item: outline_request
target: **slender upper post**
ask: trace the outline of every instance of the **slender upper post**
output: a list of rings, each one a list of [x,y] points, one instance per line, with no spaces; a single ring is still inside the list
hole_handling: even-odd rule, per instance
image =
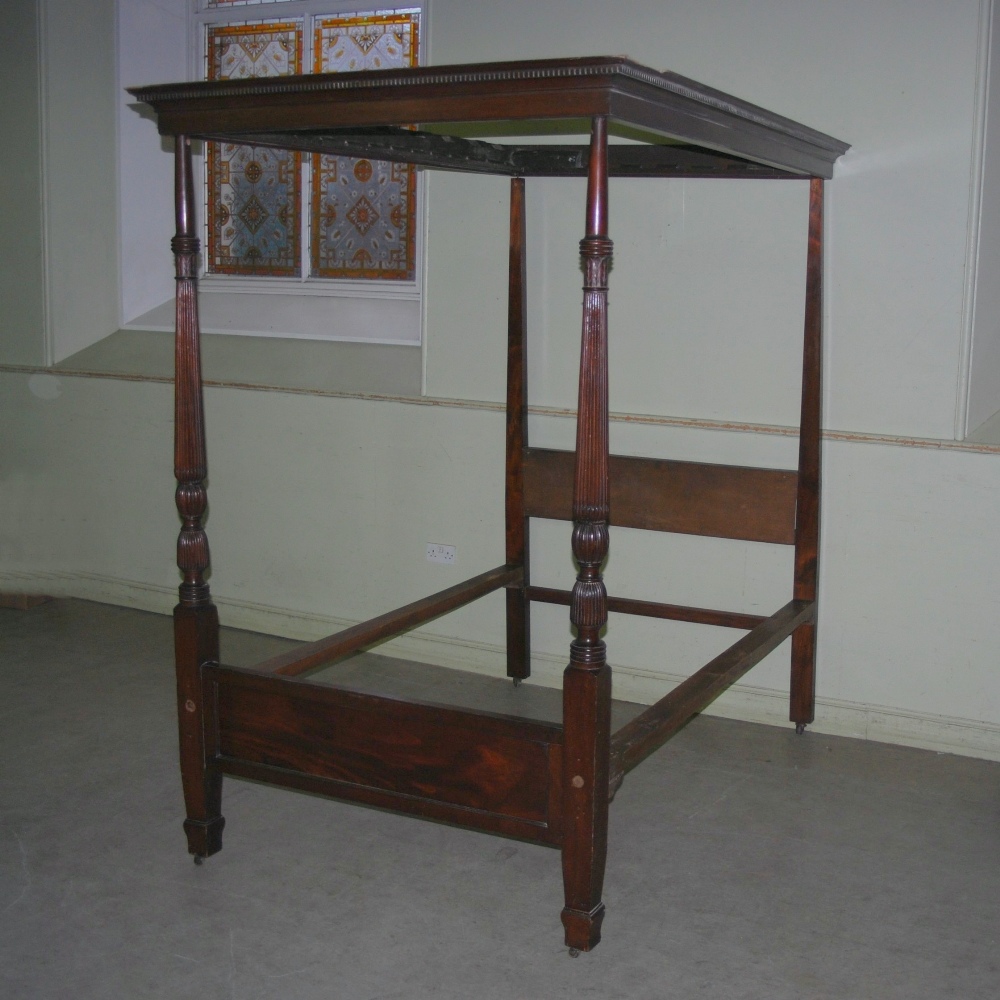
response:
[[[817,597],[820,517],[821,459],[823,239],[824,181],[813,177],[810,182],[808,236],[798,480],[795,544],[794,599],[814,602]],[[813,721],[815,712],[815,672],[816,625],[814,620],[797,628],[792,638],[790,717],[799,731]]]
[[[524,456],[528,441],[527,408],[526,218],[525,211],[525,182],[523,176],[511,179],[510,192],[507,401],[506,414],[505,531],[506,559],[508,566],[522,566],[523,572],[519,585],[508,588],[506,594],[507,672],[516,684],[530,675],[529,522],[525,512]]]

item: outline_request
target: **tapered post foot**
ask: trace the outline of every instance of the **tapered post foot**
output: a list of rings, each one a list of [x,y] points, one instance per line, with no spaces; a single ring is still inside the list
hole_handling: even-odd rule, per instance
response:
[[[220,816],[206,821],[185,820],[183,825],[188,841],[188,850],[190,854],[194,855],[196,863],[222,850],[222,833],[225,823],[224,818]]]
[[[565,943],[569,947],[571,956],[574,952],[591,951],[599,942],[601,938],[601,925],[604,919],[605,909],[603,902],[591,912],[587,912],[571,909],[567,907],[562,910],[561,918],[565,929]]]

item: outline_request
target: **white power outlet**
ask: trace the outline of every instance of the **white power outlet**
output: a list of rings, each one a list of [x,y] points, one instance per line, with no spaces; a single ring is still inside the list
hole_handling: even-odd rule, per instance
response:
[[[456,548],[451,545],[436,543],[427,543],[426,550],[426,559],[430,562],[451,565],[455,564],[456,560]]]

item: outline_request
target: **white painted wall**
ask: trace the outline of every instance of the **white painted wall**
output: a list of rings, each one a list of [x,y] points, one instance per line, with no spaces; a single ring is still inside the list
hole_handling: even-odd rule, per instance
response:
[[[6,234],[16,234],[6,241],[17,251],[4,254],[0,275],[0,360],[27,364],[45,364],[44,344],[40,335],[45,323],[44,300],[44,276],[45,272],[41,196],[41,127],[38,12],[34,0],[7,0],[0,8],[0,37],[18,39],[16,58],[0,59],[0,135],[5,136],[4,183],[0,187],[0,213]]]
[[[150,110],[136,103],[124,88],[186,79],[188,75],[188,28],[184,2],[167,3],[162,0],[129,0],[117,3],[118,37],[126,41],[119,51],[116,88],[118,129],[119,193],[121,232],[122,288],[121,320],[122,324],[151,310],[174,296],[173,262],[168,242],[174,229],[172,197],[173,158],[165,152],[172,149],[172,143],[160,139]]]
[[[765,0],[745,5],[722,0],[622,0],[614,5],[590,0],[571,4],[517,0],[495,6],[437,0],[432,28],[434,62],[613,53],[690,76],[853,143],[830,187],[828,323],[830,328],[828,427],[950,439],[953,435],[966,256],[977,47],[981,16],[979,0],[801,0]],[[767,187],[720,193],[715,183],[679,182],[668,194],[649,196],[641,182],[619,182],[611,194],[611,236],[619,239],[611,293],[616,339],[643,331],[614,408],[707,417],[725,408],[731,418],[793,424],[786,364],[774,365],[775,343],[787,342],[799,319],[791,315],[794,274],[783,250],[780,265],[769,273],[765,260],[795,221],[792,192]],[[429,303],[429,391],[499,399],[499,339],[490,337],[491,353],[468,330],[500,327],[502,298],[481,300],[477,286],[466,295],[433,297]],[[582,231],[578,199],[567,193],[564,204],[534,205],[533,232],[565,233],[542,260],[532,257],[546,278],[544,318],[569,316],[576,294],[575,243]],[[432,178],[431,218],[441,217],[446,203],[478,219],[477,201],[485,198],[492,218],[499,218],[499,192],[470,178]],[[440,273],[451,274],[468,258],[476,235],[431,227],[429,258]],[[566,369],[572,320],[544,330],[549,361],[534,383],[541,392]],[[644,274],[657,274],[658,297],[650,308],[632,294],[628,268],[641,258]],[[739,296],[758,281],[766,283],[747,308]],[[680,316],[668,298],[677,287],[685,290]],[[720,232],[737,240],[732,252],[720,245]],[[682,364],[674,356],[680,340],[688,344]],[[650,370],[663,379],[651,387]]]
[[[996,670],[1000,560],[1000,453],[959,449],[953,442],[967,279],[977,62],[986,10],[977,0],[705,2],[518,0],[492,6],[433,0],[433,62],[611,52],[690,75],[854,143],[829,188],[827,443],[821,585],[819,728],[1000,756],[1000,677]],[[443,405],[232,389],[207,390],[213,587],[227,622],[311,637],[385,610],[502,562],[502,416],[486,402],[501,399],[505,332],[506,183],[485,178],[434,175],[429,188],[426,372],[428,392]],[[679,425],[673,418],[793,425],[806,197],[800,185],[674,182],[659,189],[621,182],[612,188],[612,408],[644,419],[612,424],[615,451],[778,466],[794,463],[795,436]],[[168,609],[175,585],[169,387],[158,383],[64,377],[10,369],[1,375],[0,583]],[[621,594],[770,611],[787,598],[789,553],[777,547],[614,532],[609,582]],[[574,406],[580,296],[576,246],[583,229],[580,184],[529,184],[532,402],[550,408]],[[732,636],[696,626],[612,620],[608,641],[619,695],[652,699]],[[499,670],[503,602],[495,595],[395,646],[409,655]],[[780,649],[720,703],[719,710],[776,722],[783,718],[788,652]],[[541,607],[535,616],[537,676],[555,682],[570,638],[564,610]],[[572,578],[567,527],[539,524],[533,541],[537,582],[556,585]],[[78,304],[80,338],[92,336],[113,260],[106,260],[95,288],[67,283]],[[573,439],[573,416],[537,412],[530,421],[534,444],[566,447]],[[67,107],[85,99],[113,116],[98,138],[112,143],[118,96],[94,77]],[[423,558],[427,540],[457,545],[456,567],[431,566]]]
[[[114,103],[108,100],[115,88],[115,0],[89,0],[85,5],[73,0],[38,0],[41,31],[42,138],[46,168],[42,178],[45,222],[47,326],[46,357],[51,363],[60,361],[115,331],[119,325],[119,255],[118,206],[115,185],[117,174]]]
[[[988,50],[988,86],[985,96],[985,115],[981,167],[982,173],[981,204],[978,229],[975,234],[978,244],[978,270],[975,276],[974,325],[968,381],[967,424],[970,431],[982,424],[1000,409],[1000,156],[1000,19],[994,11]]]

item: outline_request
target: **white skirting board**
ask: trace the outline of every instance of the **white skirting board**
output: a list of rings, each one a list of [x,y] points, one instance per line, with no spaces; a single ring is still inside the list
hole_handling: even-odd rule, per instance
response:
[[[973,720],[905,711],[895,708],[817,697],[816,721],[809,728],[812,732],[903,745],[1000,761],[1000,726]],[[77,598],[169,615],[176,601],[175,589],[93,574],[49,572],[32,573],[0,571],[0,591]],[[505,650],[501,647],[421,630],[380,645],[379,653],[499,677],[506,676]],[[310,641],[355,624],[355,621],[306,613],[213,595],[223,626]],[[739,683],[706,709],[706,714],[788,728],[788,693]],[[613,663],[615,698],[650,705],[685,677]],[[532,683],[559,688],[567,659],[547,653],[532,657]]]

